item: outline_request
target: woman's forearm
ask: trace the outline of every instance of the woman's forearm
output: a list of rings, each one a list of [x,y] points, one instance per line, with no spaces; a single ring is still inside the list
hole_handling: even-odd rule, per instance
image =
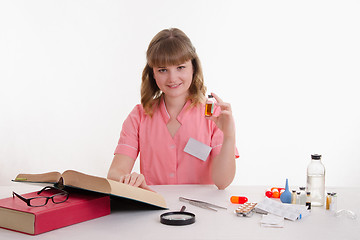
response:
[[[108,172],[107,178],[112,180],[119,181],[121,176],[123,176],[130,173],[132,169],[135,161],[128,156],[121,154],[115,154],[111,165]]]
[[[224,137],[223,143],[220,152],[213,160],[211,170],[212,178],[215,185],[220,189],[224,189],[231,184],[234,178],[236,170],[235,155],[235,137]]]

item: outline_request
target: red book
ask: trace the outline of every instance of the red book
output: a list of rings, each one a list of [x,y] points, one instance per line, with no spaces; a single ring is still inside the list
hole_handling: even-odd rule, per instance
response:
[[[16,197],[11,197],[3,199],[0,199],[0,227],[3,228],[28,234],[35,235],[63,227],[100,217],[110,214],[110,197],[107,195],[99,194],[91,192],[70,192],[68,200],[62,203],[54,204],[50,199],[46,205],[41,207],[30,207],[23,201]],[[37,192],[31,192],[33,193],[21,194],[24,198],[38,197]],[[53,193],[46,191],[40,194],[42,196],[51,196]]]

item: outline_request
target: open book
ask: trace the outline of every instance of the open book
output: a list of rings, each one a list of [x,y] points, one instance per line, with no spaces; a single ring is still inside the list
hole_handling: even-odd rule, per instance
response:
[[[56,185],[63,185],[67,187],[77,188],[106,194],[116,197],[124,198],[157,207],[162,209],[166,209],[166,203],[163,197],[159,194],[155,192],[132,186],[105,178],[89,175],[76,171],[72,170],[68,170],[63,173],[56,172],[52,172],[40,174],[20,174],[12,181],[19,182],[46,183],[52,183]]]

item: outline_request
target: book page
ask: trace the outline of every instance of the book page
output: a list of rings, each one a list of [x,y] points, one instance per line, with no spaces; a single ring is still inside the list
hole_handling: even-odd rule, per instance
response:
[[[167,208],[165,200],[160,194],[147,190],[137,187],[135,187],[115,181],[108,179],[107,180],[111,186],[111,193],[112,195],[121,196],[127,198],[132,199],[146,203],[160,207],[165,208]]]
[[[34,234],[34,230],[35,216],[34,214],[23,212],[5,208],[0,207],[0,215],[2,216],[0,219],[0,226],[6,228],[31,234]]]
[[[109,194],[110,194],[111,190],[110,184],[108,183],[107,179],[99,177],[89,175],[85,174],[72,170],[66,170],[62,175],[64,180],[64,184],[67,186],[71,186],[80,188],[93,191]]]
[[[19,182],[31,182],[50,183],[54,183],[58,182],[61,176],[62,175],[58,172],[48,172],[50,173],[36,174],[18,174],[14,180],[14,181]]]
[[[108,179],[100,177],[93,176],[85,174],[72,170],[68,170],[63,173],[64,184],[67,186],[71,186],[93,191],[104,193],[135,200],[157,206],[163,208],[167,208],[166,203],[163,197],[159,194],[154,192],[115,181]]]

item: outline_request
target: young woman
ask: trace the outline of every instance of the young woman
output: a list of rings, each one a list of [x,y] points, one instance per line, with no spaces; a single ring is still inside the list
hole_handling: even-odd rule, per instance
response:
[[[147,63],[142,74],[141,97],[141,103],[135,107],[124,122],[120,136],[108,174],[108,178],[145,189],[150,189],[147,185],[176,184],[214,184],[220,189],[225,189],[233,180],[236,168],[234,159],[238,157],[235,145],[235,127],[230,104],[222,101],[216,94],[212,93],[217,102],[215,108],[213,116],[205,118],[205,98],[206,88],[204,84],[200,61],[190,40],[181,30],[173,28],[163,30],[156,35],[150,43],[147,52]],[[132,172],[133,165],[140,152],[140,174]]]

